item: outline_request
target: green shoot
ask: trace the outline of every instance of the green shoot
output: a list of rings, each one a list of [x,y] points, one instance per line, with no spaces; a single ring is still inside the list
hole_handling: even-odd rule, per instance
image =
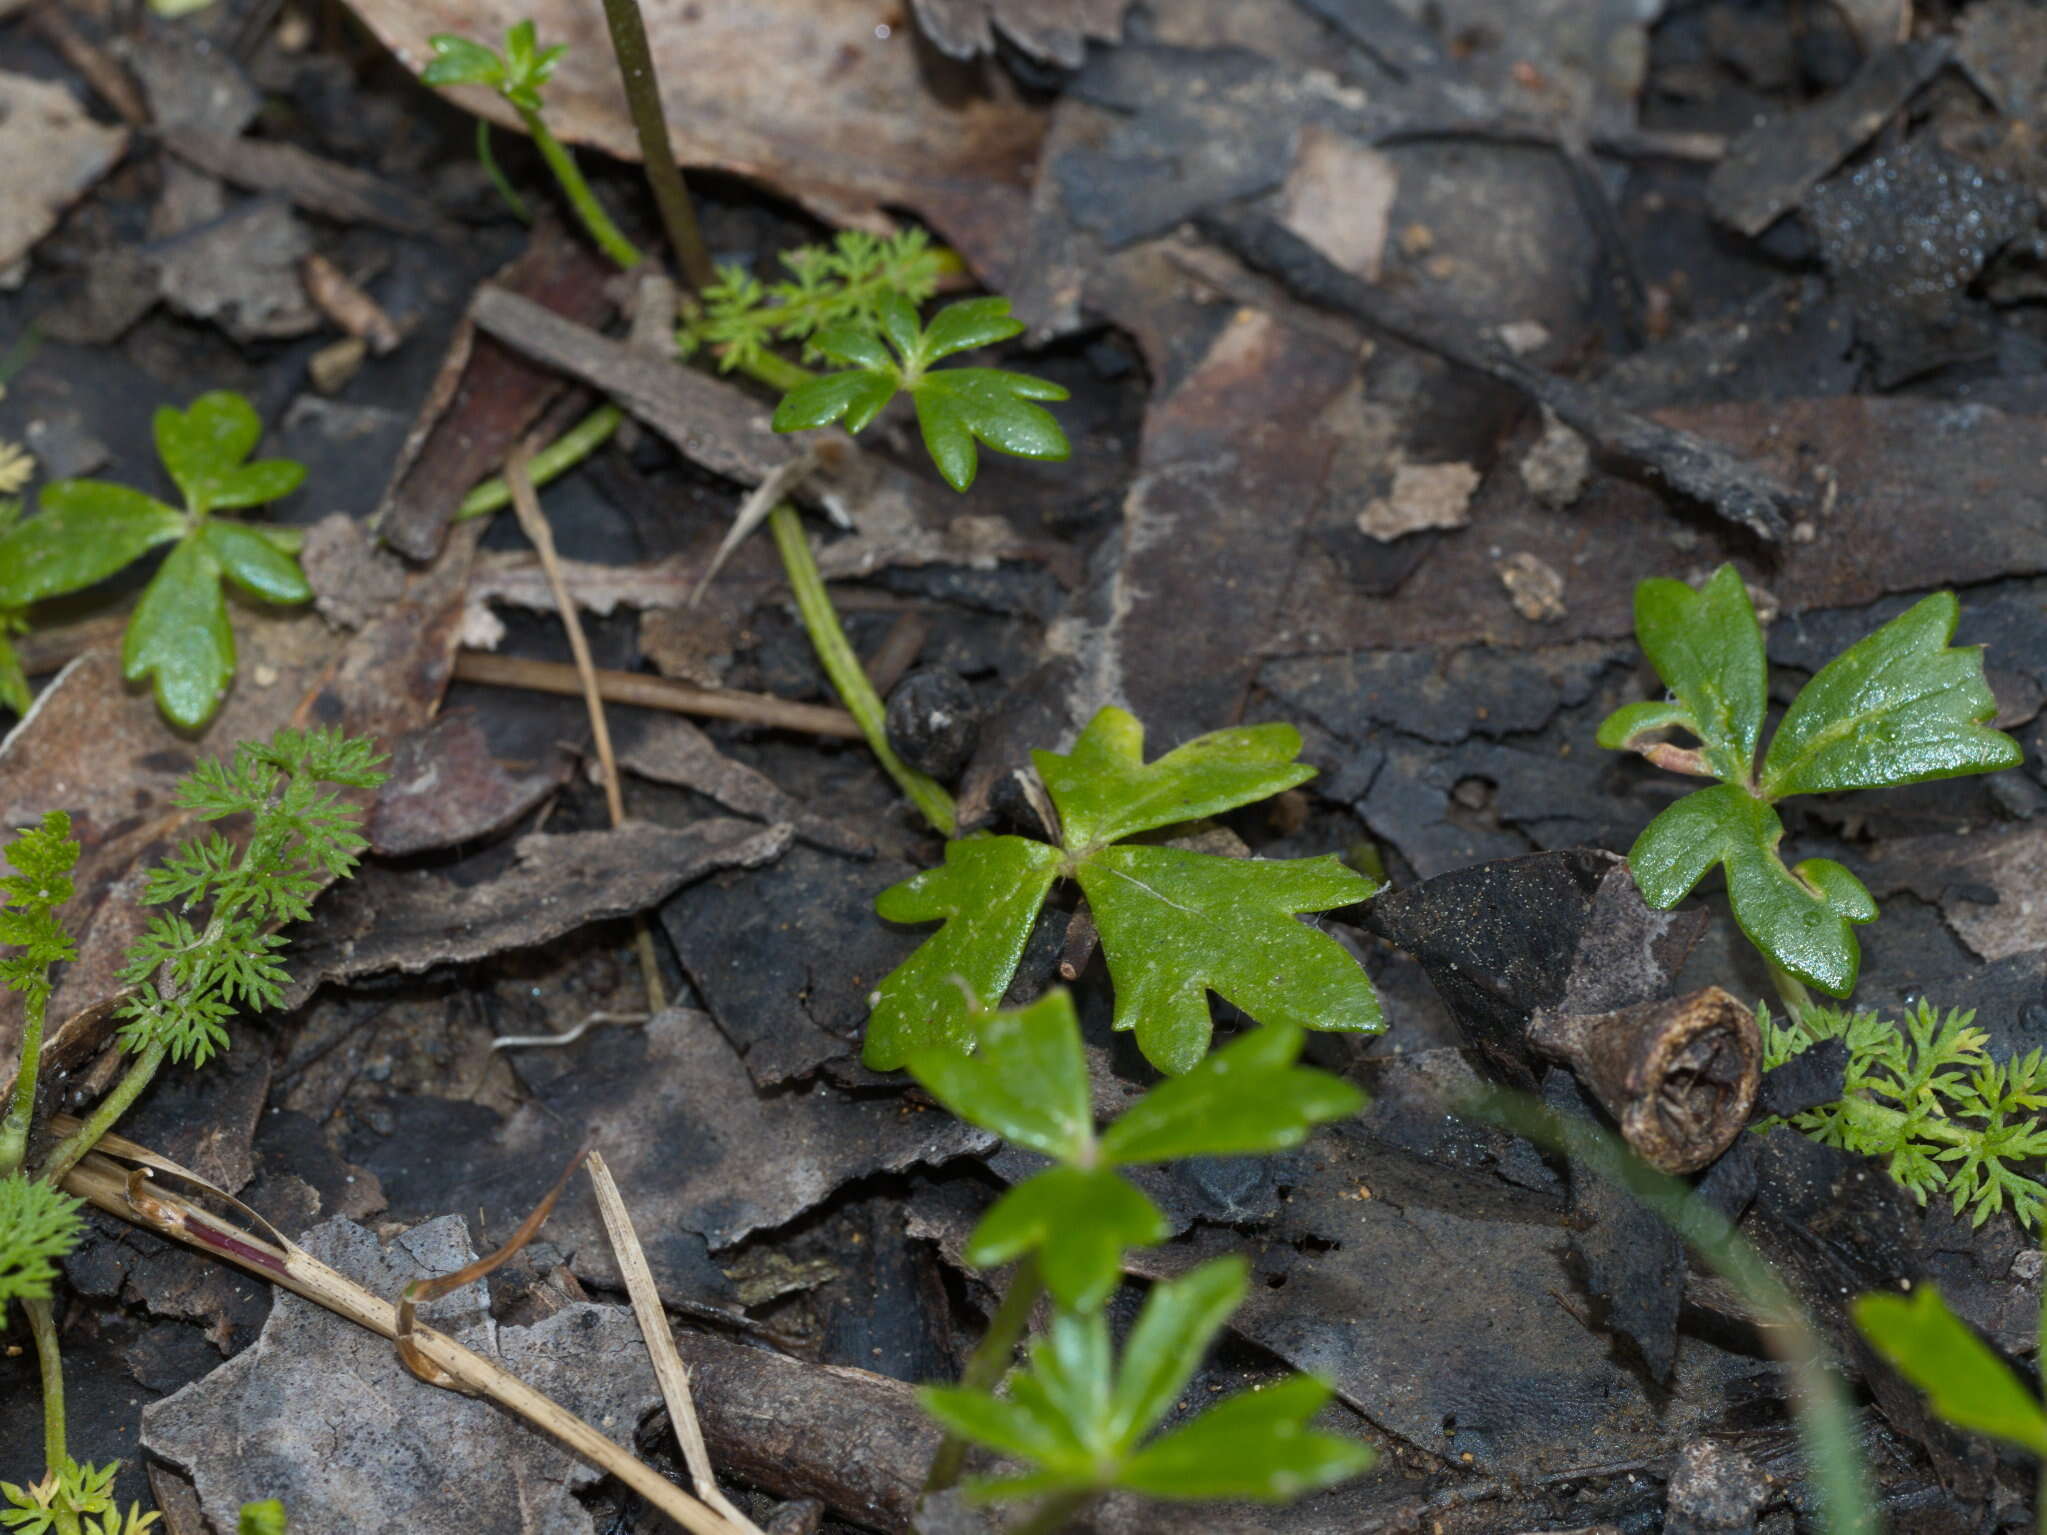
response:
[[[1172,1407],[1248,1286],[1248,1266],[1241,1257],[1225,1257],[1154,1286],[1117,1360],[1105,1314],[1061,1311],[1031,1348],[1028,1367],[1011,1377],[1008,1395],[964,1387],[926,1387],[919,1399],[950,1431],[1033,1468],[1024,1475],[971,1483],[968,1495],[984,1501],[1032,1496],[1067,1498],[1120,1488],[1174,1501],[1233,1498],[1281,1503],[1359,1474],[1373,1462],[1373,1452],[1361,1443],[1307,1428],[1332,1394],[1323,1382],[1302,1375],[1232,1397],[1149,1443],[1144,1442]]]
[[[16,873],[0,879],[0,892],[8,902],[0,911],[0,942],[15,950],[0,962],[0,985],[24,995],[24,1023],[15,1089],[5,1119],[0,1121],[0,1175],[12,1174],[22,1166],[35,1102],[47,1003],[52,989],[50,967],[75,958],[75,944],[53,913],[73,896],[71,874],[80,850],[70,836],[70,817],[61,811],[49,811],[38,828],[24,829],[4,850]]]
[[[1332,1074],[1295,1065],[1304,1035],[1292,1025],[1277,1024],[1251,1031],[1182,1075],[1153,1088],[1098,1136],[1089,1106],[1087,1066],[1071,998],[1056,989],[1025,1010],[990,1014],[980,1021],[973,1056],[946,1045],[913,1053],[907,1062],[912,1075],[953,1114],[1058,1164],[1012,1187],[982,1219],[966,1246],[965,1259],[976,1267],[997,1267],[1034,1253],[1045,1283],[1062,1306],[1081,1313],[1098,1309],[1116,1287],[1125,1249],[1154,1245],[1170,1234],[1166,1218],[1145,1194],[1117,1174],[1116,1168],[1192,1157],[1272,1152],[1300,1145],[1314,1125],[1353,1115],[1365,1105],[1362,1093]]]
[[[188,840],[148,875],[142,900],[162,910],[128,949],[120,978],[133,989],[117,1011],[122,1043],[136,1060],[82,1127],[57,1148],[43,1171],[57,1181],[136,1098],[166,1058],[200,1067],[229,1043],[225,1023],[238,1010],[276,1005],[288,977],[278,953],[286,941],[274,928],[306,917],[321,887],[352,872],[366,840],[357,832],[361,812],[331,790],[373,788],[384,780],[374,743],[330,730],[281,730],[267,743],[243,742],[229,762],[202,762],[177,786],[176,802],[208,821],[247,815],[247,836],[240,846],[218,832]]]
[[[1033,401],[1067,399],[1064,387],[1034,376],[981,366],[932,370],[942,358],[1021,334],[1024,326],[1010,316],[1008,299],[990,297],[956,302],[939,311],[928,327],[919,325],[914,305],[900,293],[882,293],[876,304],[878,331],[840,324],[817,332],[812,341],[819,353],[847,368],[802,382],[785,396],[771,422],[778,433],[820,427],[843,418],[847,430],[857,433],[873,421],[898,391],[911,395],[925,445],[945,481],[962,493],[971,486],[978,468],[976,444],[1023,458],[1063,461],[1071,448],[1054,418]]]
[[[165,468],[185,499],[182,510],[128,486],[93,480],[58,480],[41,491],[40,513],[0,535],[0,610],[13,614],[42,599],[95,585],[163,543],[173,546],[146,589],[126,628],[122,654],[124,675],[131,681],[152,679],[158,704],[171,720],[190,729],[210,720],[234,675],[237,653],[221,583],[225,579],[253,599],[282,604],[305,602],[312,592],[297,562],[299,531],[220,518],[218,511],[254,507],[289,494],[304,480],[304,466],[282,458],[246,462],[261,436],[261,422],[246,398],[220,390],[199,397],[183,413],[166,405],[155,413],[156,446]]]
[[[946,924],[882,982],[874,994],[863,1058],[874,1070],[898,1069],[917,1051],[937,1046],[973,1047],[977,998],[999,1001],[1010,983],[1039,910],[1057,879],[1074,878],[1088,899],[1117,994],[1115,1027],[1133,1030],[1146,1058],[1165,1072],[1187,1073],[1206,1055],[1212,1027],[1206,993],[1211,989],[1261,1022],[1369,1034],[1383,1027],[1377,996],[1362,968],[1334,939],[1296,920],[1297,915],[1354,904],[1379,888],[1332,857],[1290,860],[1234,859],[1124,839],[1256,802],[1314,776],[1299,762],[1300,735],[1283,724],[1234,728],[1205,735],[1148,764],[1142,760],[1143,726],[1125,711],[1107,707],[1096,716],[1068,755],[1037,751],[1034,760],[1064,827],[1058,846],[1019,836],[974,836],[948,844],[945,864],[882,892],[876,910],[890,921]]]
[[[288,1535],[288,1521],[286,1508],[279,1499],[268,1499],[243,1504],[238,1512],[237,1535]]]
[[[420,75],[428,86],[480,85],[497,92],[515,111],[588,233],[610,259],[623,270],[639,266],[642,254],[620,231],[596,197],[569,150],[555,136],[544,120],[542,92],[566,48],[564,44],[540,48],[535,23],[530,18],[516,23],[506,32],[502,54],[476,41],[448,33],[429,38],[434,54]],[[479,137],[479,150],[487,170],[516,213],[523,217],[523,205],[503,178],[489,152],[487,137]]]
[[[134,1503],[124,1519],[112,1495],[113,1481],[121,1463],[112,1461],[100,1468],[65,1457],[41,1482],[25,1487],[0,1481],[0,1525],[15,1535],[43,1535],[48,1530],[60,1535],[144,1535],[160,1517],[156,1511],[144,1512]]]
[[[1990,1060],[1985,1033],[1972,1027],[1974,1012],[1949,1011],[1944,1017],[1924,999],[1906,1015],[1904,1029],[1876,1014],[1820,1007],[1803,1008],[1779,1022],[1759,1009],[1768,1070],[1828,1038],[1844,1039],[1849,1051],[1842,1098],[1792,1118],[1793,1127],[1825,1144],[1884,1159],[1890,1176],[1924,1203],[1934,1194],[1946,1195],[1954,1212],[1966,1212],[1977,1227],[2009,1201],[2016,1217],[2031,1228],[2047,1209],[2047,1185],[2016,1170],[2019,1164],[2047,1159],[2047,1130],[2038,1117],[2047,1104],[2047,1065],[2039,1050],[2003,1063]]]
[[[774,342],[802,343],[805,363],[823,357],[814,340],[825,329],[846,326],[872,331],[880,325],[880,301],[890,293],[918,306],[935,294],[942,271],[958,263],[951,253],[933,246],[924,230],[912,227],[884,239],[857,229],[838,232],[830,246],[811,245],[781,254],[792,280],[765,285],[736,265],[721,265],[717,282],[703,291],[701,310],[688,316],[676,335],[679,349],[686,358],[702,347],[713,350],[721,371],[749,371]]]
[[[1730,906],[1740,928],[1771,962],[1800,980],[1838,997],[1851,992],[1861,959],[1852,927],[1877,918],[1876,902],[1852,872],[1833,860],[1809,859],[1787,868],[1777,851],[1785,829],[1773,806],[1786,796],[1895,785],[2011,767],[2022,759],[2018,743],[1987,726],[1997,707],[1984,678],[1980,647],[1950,648],[1959,608],[1952,593],[1931,595],[1841,654],[1815,674],[1792,702],[1759,765],[1756,758],[1768,696],[1763,636],[1739,572],[1725,564],[1698,590],[1668,579],[1644,581],[1636,590],[1635,610],[1638,639],[1672,697],[1626,706],[1604,720],[1596,737],[1602,747],[1635,750],[1662,767],[1722,780],[1719,785],[1693,792],[1662,811],[1637,838],[1629,857],[1643,897],[1659,909],[1674,906],[1717,864],[1726,868]],[[1694,750],[1655,738],[1677,728],[1698,739]]]

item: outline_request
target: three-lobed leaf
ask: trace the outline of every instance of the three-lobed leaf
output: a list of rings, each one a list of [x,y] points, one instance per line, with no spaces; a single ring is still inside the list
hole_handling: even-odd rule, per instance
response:
[[[1768,693],[1763,638],[1744,585],[1733,565],[1724,565],[1697,590],[1677,581],[1643,581],[1636,591],[1637,636],[1673,698],[1625,706],[1599,727],[1599,745],[1656,752],[1644,739],[1669,728],[1687,730],[1700,742],[1696,756],[1666,763],[1723,779],[1666,807],[1640,834],[1629,856],[1637,882],[1650,904],[1667,908],[1685,897],[1711,868],[1725,867],[1731,909],[1744,933],[1780,968],[1837,997],[1849,993],[1859,970],[1860,950],[1852,929],[1879,914],[1871,894],[1849,870],[1833,860],[1811,859],[1787,868],[1778,851],[1785,829],[1772,805],[1788,795],[1891,785],[2010,767],[2022,759],[2017,743],[1989,726],[1997,707],[1984,678],[1980,648],[1951,648],[1959,607],[1949,592],[1930,596],[1845,651],[1817,672],[1793,700],[1759,764],[1755,761]]]
[[[1312,1127],[1359,1111],[1364,1096],[1339,1077],[1296,1064],[1305,1038],[1300,1029],[1279,1023],[1248,1031],[1187,1073],[1152,1087],[1097,1139],[1087,1096],[1087,1072],[1078,1023],[1069,993],[1057,988],[1026,1009],[976,1016],[979,1047],[971,1056],[950,1045],[913,1052],[908,1064],[918,1081],[952,1112],[1061,1164],[1016,1184],[986,1213],[969,1238],[964,1255],[976,1267],[993,1267],[1035,1253],[1043,1279],[1060,1304],[1082,1314],[1098,1309],[1118,1285],[1124,1251],[1157,1244],[1170,1234],[1169,1222],[1148,1197],[1113,1171],[1119,1166],[1286,1149],[1301,1144]]]
[[[1184,1073],[1205,1055],[1212,1027],[1205,993],[1212,988],[1255,1018],[1341,1032],[1373,1032],[1384,1025],[1375,993],[1359,962],[1330,936],[1297,920],[1299,915],[1354,904],[1375,894],[1376,884],[1330,857],[1295,860],[1232,859],[1164,847],[1116,844],[1114,838],[1241,805],[1305,779],[1312,771],[1292,761],[1300,738],[1283,725],[1218,732],[1144,765],[1141,727],[1124,711],[1109,707],[1097,714],[1068,756],[1038,753],[1038,764],[1062,823],[1063,850],[1023,837],[971,837],[948,845],[945,865],[882,892],[876,910],[892,921],[945,921],[943,926],[881,983],[873,995],[863,1058],[875,1070],[896,1070],[921,1048],[972,1045],[974,1008],[1001,1000],[1054,879],[1073,876],[1089,898],[1117,994],[1115,1027],[1136,1031],[1141,1050],[1160,1069]]]
[[[2002,769],[2019,764],[2023,753],[2013,738],[1988,727],[1998,708],[1983,673],[1980,647],[1950,648],[1960,609],[1953,593],[1934,593],[1849,648],[1817,672],[1795,698],[1774,735],[1763,764],[1762,789],[1770,797],[1885,786]]]
[[[1955,1426],[2011,1442],[2047,1459],[2047,1412],[2002,1359],[1950,1310],[1934,1285],[1921,1285],[1909,1297],[1877,1293],[1860,1295],[1853,1304],[1854,1320],[1866,1339],[1909,1380],[1929,1396],[1934,1413]]]
[[[1693,792],[1667,807],[1639,834],[1628,859],[1643,898],[1660,909],[1676,905],[1716,864],[1725,866],[1730,908],[1743,933],[1777,964],[1807,983],[1838,997],[1851,991],[1861,955],[1852,927],[1875,920],[1877,905],[1861,882],[1840,863],[1822,859],[1804,860],[1794,872],[1777,856],[1784,829],[1775,810],[1737,784],[1724,784]]]
[[[1333,1395],[1327,1384],[1310,1376],[1295,1376],[1275,1384],[1239,1393],[1144,1448],[1121,1469],[1118,1486],[1157,1499],[1180,1501],[1231,1499],[1274,1503],[1285,1502],[1364,1473],[1376,1459],[1371,1447],[1354,1440],[1310,1430],[1307,1426]]]
[[[481,43],[453,34],[436,34],[428,39],[434,55],[421,72],[420,79],[427,85],[437,87],[467,84],[499,85],[505,77],[505,62],[496,51]]]
[[[976,443],[1011,456],[1043,461],[1062,461],[1070,456],[1070,445],[1055,418],[1032,400],[1067,398],[1067,390],[1044,380],[1006,370],[962,367],[929,372],[908,385],[925,447],[944,478],[957,492],[969,490],[979,470]]]
[[[0,603],[21,608],[48,597],[82,589],[110,577],[157,545],[183,537],[188,525],[185,515],[132,487],[95,480],[54,481],[40,491],[40,514],[17,524],[0,541]]]
[[[215,510],[245,508],[280,499],[303,484],[305,467],[293,460],[276,459],[245,462],[261,438],[261,420],[244,396],[231,391],[213,391],[199,396],[182,412],[171,406],[158,407],[153,420],[158,453],[196,518]]]

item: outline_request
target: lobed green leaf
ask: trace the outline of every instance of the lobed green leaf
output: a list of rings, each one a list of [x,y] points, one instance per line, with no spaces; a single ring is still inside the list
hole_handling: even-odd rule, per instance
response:
[[[992,369],[958,368],[931,372],[907,384],[915,406],[924,443],[940,473],[956,491],[967,491],[977,474],[976,442],[1011,456],[1060,462],[1070,456],[1070,445],[1055,418],[1030,399],[1066,397],[1056,385]]]
[[[848,430],[857,432],[868,426],[892,398],[896,386],[891,376],[856,370],[827,374],[805,381],[787,394],[779,404],[771,420],[772,430],[785,432],[822,427],[844,417]]]
[[[1134,1031],[1146,1058],[1170,1074],[1188,1071],[1207,1053],[1212,1027],[1206,992],[1213,990],[1260,1022],[1344,1032],[1374,1033],[1384,1026],[1381,1008],[1356,959],[1331,937],[1296,920],[1297,915],[1353,904],[1376,893],[1372,882],[1331,857],[1291,860],[1230,859],[1169,847],[1126,844],[1101,849],[1080,863],[1077,875],[1098,929],[1116,995],[1115,1027]]]
[[[1642,648],[1684,713],[1665,722],[1683,725],[1699,738],[1706,763],[1726,782],[1747,782],[1752,772],[1767,699],[1767,670],[1763,638],[1744,582],[1734,566],[1724,563],[1698,591],[1679,581],[1649,580],[1639,583],[1635,596],[1636,631]],[[1630,727],[1639,732],[1641,715]]]
[[[505,77],[505,62],[496,52],[485,45],[454,34],[436,34],[428,40],[435,54],[422,71],[420,77],[423,83],[436,87],[466,84],[498,85]]]
[[[1846,996],[1854,984],[1861,954],[1851,927],[1876,919],[1876,904],[1860,881],[1840,863],[1814,858],[1788,870],[1776,852],[1784,830],[1774,809],[1736,784],[1725,784],[1695,791],[1666,808],[1641,833],[1629,854],[1630,867],[1645,899],[1658,909],[1674,906],[1716,865],[1725,866],[1731,911],[1745,934],[1770,959],[1803,981],[1836,996]]]
[[[1028,1179],[1006,1192],[980,1220],[962,1254],[976,1268],[993,1268],[1036,1252],[1043,1281],[1061,1305],[1078,1312],[1094,1312],[1112,1295],[1120,1279],[1123,1253],[1128,1249],[1155,1246],[1171,1235],[1171,1224],[1147,1196],[1112,1171],[1059,1166]]]
[[[1314,777],[1316,770],[1295,760],[1301,749],[1301,736],[1291,725],[1273,724],[1231,728],[1201,735],[1148,764],[1143,761],[1144,730],[1138,719],[1120,708],[1105,707],[1092,719],[1068,754],[1034,750],[1032,759],[1058,811],[1064,846],[1077,854],[1149,830],[1209,817],[1267,798]]]
[[[220,566],[208,547],[198,540],[187,540],[172,550],[148,586],[129,621],[123,640],[123,675],[129,681],[152,679],[159,708],[175,723],[195,730],[213,716],[233,678],[236,656],[234,639],[220,585]]]
[[[262,532],[237,522],[209,518],[203,525],[199,535],[227,578],[250,597],[274,603],[296,603],[310,600],[313,592],[296,559],[280,551]]]
[[[1949,648],[1960,610],[1952,592],[1927,597],[1829,662],[1800,690],[1775,733],[1763,764],[1762,787],[1769,797],[1885,786],[1995,770],[2017,765],[2024,756],[2016,740],[1988,726],[1998,709],[1984,676],[1981,647]]]
[[[1156,1085],[1119,1117],[1101,1137],[1102,1160],[1117,1165],[1164,1162],[1187,1157],[1267,1153],[1301,1145],[1313,1126],[1360,1113],[1367,1100],[1355,1087],[1330,1073],[1295,1065],[1305,1038],[1299,1028],[1279,1022],[1249,1031],[1181,1076]]]
[[[0,602],[14,608],[93,585],[121,570],[155,546],[182,537],[189,523],[182,513],[131,487],[95,480],[68,480],[49,483],[40,493],[41,514],[15,525],[0,541]]]
[[[1235,1254],[1204,1262],[1176,1280],[1155,1283],[1127,1339],[1109,1408],[1109,1427],[1115,1448],[1126,1454],[1165,1416],[1248,1289],[1248,1262]]]
[[[1935,1414],[1956,1427],[2006,1440],[2047,1459],[2047,1412],[2011,1370],[1948,1306],[1932,1284],[1921,1284],[1909,1297],[1867,1293],[1853,1301],[1853,1317],[1863,1336],[1909,1380],[1927,1394]]]
[[[880,893],[875,910],[886,920],[909,923],[943,921],[945,925],[885,979],[870,998],[871,1012],[862,1060],[874,1070],[895,1070],[905,1065],[912,1052],[933,1047],[969,1048],[974,1040],[974,1017],[981,1005],[998,1005],[1014,974],[1038,911],[1058,874],[1059,856],[1055,849],[1023,837],[970,837],[948,843],[944,866],[923,872]]]
[[[952,1113],[1015,1144],[1063,1162],[1084,1163],[1092,1158],[1094,1138],[1087,1067],[1070,993],[1056,988],[1025,1009],[987,1014],[974,1026],[972,1055],[947,1045],[913,1052],[906,1061],[911,1074]]]
[[[955,301],[939,311],[924,331],[919,357],[926,364],[960,352],[1006,340],[1022,333],[1025,327],[1010,315],[1011,301],[1003,296]]]

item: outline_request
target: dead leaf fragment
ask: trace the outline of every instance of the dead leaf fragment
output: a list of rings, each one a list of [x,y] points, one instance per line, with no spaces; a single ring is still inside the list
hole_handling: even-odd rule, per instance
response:
[[[1032,57],[1071,69],[1083,64],[1090,38],[1112,43],[1121,36],[1122,18],[1131,0],[913,0],[920,28],[941,51],[961,60],[996,52],[996,31]]]
[[[1585,438],[1545,408],[1542,434],[1517,466],[1522,481],[1532,495],[1545,506],[1558,511],[1569,507],[1582,496],[1591,476],[1591,451]]]
[[[1281,191],[1281,221],[1339,266],[1370,282],[1378,279],[1399,180],[1397,167],[1391,157],[1351,137],[1312,123],[1301,134],[1294,164]]]
[[[392,750],[387,779],[372,806],[367,828],[372,850],[380,856],[404,856],[492,836],[526,814],[566,779],[565,770],[512,774],[496,761],[474,716],[465,712],[441,716],[433,725],[400,738]]]
[[[563,834],[534,834],[518,840],[514,866],[484,882],[465,886],[434,872],[366,868],[339,893],[294,947],[294,977],[284,1006],[297,1007],[320,982],[395,971],[416,974],[443,963],[462,963],[550,941],[586,923],[646,910],[684,884],[716,869],[769,863],[787,849],[791,829],[715,817],[681,829],[632,823],[613,829]]]
[[[1461,463],[1402,464],[1396,469],[1392,486],[1387,496],[1373,500],[1357,518],[1358,530],[1384,543],[1421,530],[1460,528],[1469,522],[1469,502],[1482,477],[1474,467]]]
[[[162,295],[177,309],[192,318],[217,321],[237,341],[304,335],[318,327],[322,317],[307,298],[298,267],[314,247],[310,231],[284,202],[258,198],[177,238],[162,250],[160,276]]]
[[[1532,553],[1521,551],[1508,556],[1498,564],[1498,574],[1516,610],[1528,621],[1546,623],[1560,621],[1566,614],[1563,577],[1551,566]]]
[[[127,129],[99,124],[87,115],[65,85],[13,73],[0,73],[0,163],[7,165],[7,196],[0,200],[0,269],[14,265],[53,227],[59,214],[92,186],[118,161],[127,146]]]

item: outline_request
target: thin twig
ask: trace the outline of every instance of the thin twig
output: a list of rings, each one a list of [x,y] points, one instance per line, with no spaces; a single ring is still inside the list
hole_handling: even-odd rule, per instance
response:
[[[520,526],[536,549],[554,597],[571,649],[588,712],[610,817],[615,828],[626,822],[619,774],[595,669],[577,609],[562,574],[550,528],[541,509],[529,475],[531,451],[523,442],[508,456],[503,472]],[[658,962],[644,917],[635,918],[636,940],[650,1012],[659,1012],[666,1003]]]
[[[593,1150],[588,1157],[588,1168],[602,1218],[669,1413],[699,1498],[747,1531],[760,1535],[758,1528],[725,1497],[717,1484],[689,1387],[687,1369],[679,1355],[660,1295],[622,1196],[601,1154]]]
[[[843,709],[787,701],[767,695],[730,690],[702,688],[665,678],[610,669],[597,669],[595,675],[598,691],[607,702],[669,711],[839,739],[862,739],[860,725]],[[485,685],[512,687],[565,696],[580,696],[585,689],[576,668],[569,664],[502,656],[466,649],[457,655],[455,679]]]
[[[396,1307],[290,1243],[266,1239],[232,1225],[190,1199],[168,1189],[153,1189],[146,1198],[131,1201],[129,1175],[120,1163],[95,1152],[63,1180],[66,1191],[123,1220],[228,1260],[395,1343],[398,1332]],[[433,1329],[416,1326],[411,1337],[417,1351],[461,1387],[487,1397],[542,1430],[601,1471],[613,1476],[694,1535],[748,1535],[743,1529],[676,1486],[601,1433],[494,1362]],[[189,1173],[183,1174],[199,1187],[211,1187]]]
[[[637,0],[603,0],[606,19],[642,155],[643,166],[654,195],[669,242],[690,285],[700,293],[718,280],[714,265],[699,230],[692,205],[670,140],[644,23]]]

